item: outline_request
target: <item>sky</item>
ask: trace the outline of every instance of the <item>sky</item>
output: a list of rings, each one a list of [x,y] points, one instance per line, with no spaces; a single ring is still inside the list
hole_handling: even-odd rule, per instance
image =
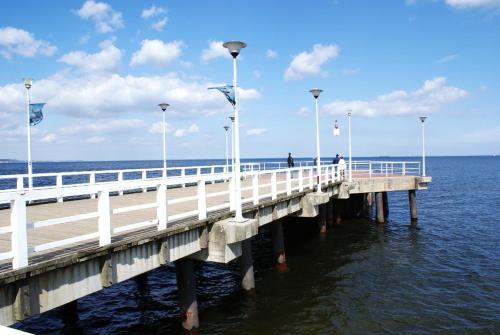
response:
[[[401,0],[379,1],[336,0],[320,1],[114,1],[26,1],[0,1],[0,158],[25,160],[27,156],[26,123],[26,92],[22,78],[34,78],[30,94],[31,102],[44,102],[44,120],[32,128],[33,160],[141,160],[162,158],[162,113],[157,104],[164,102],[171,104],[166,113],[168,159],[225,158],[225,126],[230,124],[231,106],[221,93],[207,88],[232,83],[232,59],[221,43],[231,39],[247,43],[237,60],[239,91],[241,157],[246,158],[286,157],[289,151],[296,157],[314,157],[316,151],[315,104],[309,89],[317,87],[323,90],[318,100],[321,147],[321,156],[348,153],[348,127],[347,110],[352,110],[352,156],[419,156],[422,149],[422,128],[418,116],[428,116],[425,125],[426,154],[431,155],[481,155],[500,154],[500,119],[498,98],[500,90],[500,0]],[[336,119],[340,128],[340,136],[333,136],[332,128]]]

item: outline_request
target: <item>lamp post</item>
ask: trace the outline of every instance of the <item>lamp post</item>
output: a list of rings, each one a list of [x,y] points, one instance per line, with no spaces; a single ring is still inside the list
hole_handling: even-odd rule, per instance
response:
[[[347,110],[348,122],[349,132],[348,130],[349,136],[349,182],[352,182],[352,152],[351,133],[351,120],[352,110],[348,109],[350,110]]]
[[[228,165],[229,161],[228,154],[228,134],[229,126],[224,126],[225,134],[225,148],[226,166],[226,174],[228,171]]]
[[[317,180],[317,193],[321,193],[321,169],[320,165],[321,160],[320,153],[320,147],[319,126],[318,104],[317,100],[322,90],[317,88],[314,88],[309,91],[313,96],[315,100],[316,123],[316,140],[317,152],[316,156]]]
[[[29,91],[32,86],[32,79],[30,78],[26,78],[23,80],[26,91],[26,101],[27,107],[26,105],[27,115],[27,136],[28,158],[28,186],[30,190],[31,190],[33,186],[32,181],[32,165],[31,142],[31,135],[30,112],[30,95]]]
[[[166,129],[165,118],[166,110],[170,105],[166,103],[160,103],[159,106],[163,112],[162,115],[163,138],[163,177],[165,178],[167,177],[166,166]]]
[[[238,41],[231,41],[223,43],[223,46],[228,49],[229,52],[233,58],[233,86],[235,95],[234,112],[234,159],[235,167],[234,165],[235,193],[235,221],[243,221],[242,211],[241,196],[240,164],[240,156],[239,133],[239,122],[238,103],[237,80],[237,66],[236,59],[242,48],[246,47],[245,43]]]
[[[421,122],[422,126],[422,176],[426,176],[426,167],[425,162],[426,164],[425,157],[425,130],[424,123],[427,117],[428,116],[420,116],[419,118]]]

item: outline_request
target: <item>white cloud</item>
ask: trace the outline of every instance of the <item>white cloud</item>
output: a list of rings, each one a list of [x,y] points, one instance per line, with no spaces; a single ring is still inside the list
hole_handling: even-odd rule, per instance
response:
[[[223,47],[223,42],[221,41],[211,41],[213,40],[209,41],[209,45],[208,49],[204,49],[202,50],[201,59],[203,62],[207,62],[217,58],[225,58],[230,59],[231,57],[227,49]]]
[[[59,61],[77,68],[83,71],[88,72],[116,71],[120,63],[122,55],[122,51],[113,45],[113,41],[106,40],[100,44],[101,51],[92,54],[82,51],[73,51],[62,56]]]
[[[487,8],[500,7],[500,0],[445,0],[445,3],[450,6],[454,8],[460,9],[475,8]]]
[[[299,117],[300,116],[304,117],[309,115],[309,109],[307,107],[303,107],[299,109],[296,113]]]
[[[161,7],[157,7],[153,5],[152,7],[148,8],[143,10],[141,16],[143,19],[147,19],[151,17],[156,16],[163,14],[164,14],[168,11],[165,8]]]
[[[199,132],[199,128],[197,124],[192,124],[190,127],[186,128],[174,128],[170,123],[166,122],[165,121],[166,133],[169,134],[173,134],[173,136],[179,138],[187,136],[187,135]],[[155,134],[163,134],[163,124],[160,120],[160,122],[156,122],[152,125],[149,128],[149,132]]]
[[[452,61],[458,58],[458,55],[456,54],[451,54],[444,57],[443,57],[436,61],[438,63],[447,63]]]
[[[140,65],[145,64],[149,64],[157,66],[165,66],[167,65],[176,59],[181,55],[184,44],[182,41],[175,41],[168,43],[166,43],[160,40],[150,40],[146,39],[141,42],[141,47],[138,51],[133,54],[130,64],[132,66]]]
[[[122,14],[119,12],[114,10],[109,4],[102,2],[96,2],[92,0],[87,0],[83,5],[76,13],[80,18],[93,20],[95,22],[97,31],[100,33],[105,33],[112,32],[124,26],[123,23]]]
[[[47,134],[41,138],[41,142],[44,143],[53,143],[57,141],[58,140],[58,136],[56,134],[52,133],[49,133]]]
[[[143,120],[137,119],[117,119],[109,118],[107,119],[103,119],[98,122],[90,122],[87,120],[82,120],[82,122],[75,123],[74,125],[63,127],[59,130],[62,135],[76,135],[87,134],[110,133],[114,133],[125,132],[131,129],[137,128],[144,127],[145,123]]]
[[[34,57],[38,55],[47,56],[51,56],[56,52],[57,48],[48,42],[41,40],[36,40],[33,35],[33,34],[25,30],[9,27],[0,28],[0,54],[7,59],[11,59],[14,54],[23,57]]]
[[[392,115],[397,116],[426,114],[435,111],[444,105],[466,96],[467,92],[465,90],[451,86],[446,86],[447,79],[443,77],[437,77],[430,80],[425,81],[422,87],[416,90],[409,92],[404,90],[394,91],[384,95],[381,95],[370,101],[357,100],[351,101],[333,101],[323,106],[323,110],[331,114],[345,114],[347,109],[351,109],[354,115],[358,115],[375,117],[386,115]]]
[[[266,57],[269,59],[276,59],[278,55],[277,52],[271,49],[268,49],[266,52]]]
[[[336,58],[340,52],[340,48],[336,45],[329,45],[315,44],[311,52],[309,53],[304,51],[294,56],[292,61],[286,70],[284,76],[285,80],[300,79],[305,76],[312,75],[325,74],[320,67],[331,59]]]
[[[265,128],[252,128],[247,130],[246,133],[247,136],[259,136],[267,132],[269,130]]]
[[[199,128],[196,124],[192,124],[188,129],[184,128],[176,129],[174,133],[174,136],[179,138],[181,137],[185,137],[186,135],[199,132]]]
[[[167,17],[165,17],[151,24],[151,28],[159,32],[163,31],[163,30],[167,23]]]
[[[101,136],[93,136],[86,139],[85,142],[91,144],[98,144],[103,143],[108,141],[108,138]]]

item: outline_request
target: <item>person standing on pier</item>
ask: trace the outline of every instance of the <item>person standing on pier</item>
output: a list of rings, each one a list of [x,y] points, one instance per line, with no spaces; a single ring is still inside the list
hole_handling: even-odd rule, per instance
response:
[[[293,168],[294,166],[294,162],[291,152],[290,154],[289,152],[287,161],[288,167],[289,168]]]
[[[332,164],[334,164],[334,165],[339,163],[339,154],[336,154],[335,158],[333,160]]]

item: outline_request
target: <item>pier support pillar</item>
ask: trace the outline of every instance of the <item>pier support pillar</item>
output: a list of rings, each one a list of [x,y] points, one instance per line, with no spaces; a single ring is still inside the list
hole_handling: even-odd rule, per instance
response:
[[[181,258],[175,262],[176,266],[176,274],[179,297],[179,301],[182,319],[182,325],[184,329],[189,330],[200,327],[199,326],[198,307],[196,297],[196,285],[195,281],[193,260],[188,258]]]
[[[337,224],[337,225],[342,223],[343,208],[344,203],[343,200],[336,199],[334,200],[335,206],[335,224]]]
[[[334,203],[334,199],[332,197],[329,202],[326,204],[327,216],[327,224],[330,226],[332,226],[335,222]]]
[[[318,217],[320,229],[320,233],[322,234],[326,234],[327,229],[326,224],[326,206],[325,204],[321,204],[320,206],[319,204],[319,213]]]
[[[409,203],[411,220],[412,222],[416,222],[418,218],[417,212],[416,195],[416,190],[410,190],[408,191],[409,197]]]
[[[363,217],[370,218],[372,213],[372,193],[367,193],[363,194]]]
[[[389,216],[389,207],[388,198],[388,194],[387,192],[383,192],[383,201],[384,217],[387,219]]]
[[[77,300],[74,300],[60,307],[60,315],[64,325],[70,328],[75,326],[79,319],[77,307],[78,307]]]
[[[286,262],[285,249],[283,234],[282,221],[276,221],[271,224],[271,228],[273,248],[273,253],[277,264],[282,264]]]
[[[253,266],[252,251],[251,244],[251,240],[250,238],[241,242],[242,255],[240,257],[240,270],[242,281],[242,288],[246,291],[250,291],[255,289],[255,284]]]
[[[375,193],[376,213],[376,219],[377,223],[383,223],[385,222],[383,204],[383,196],[382,192],[377,192]]]

